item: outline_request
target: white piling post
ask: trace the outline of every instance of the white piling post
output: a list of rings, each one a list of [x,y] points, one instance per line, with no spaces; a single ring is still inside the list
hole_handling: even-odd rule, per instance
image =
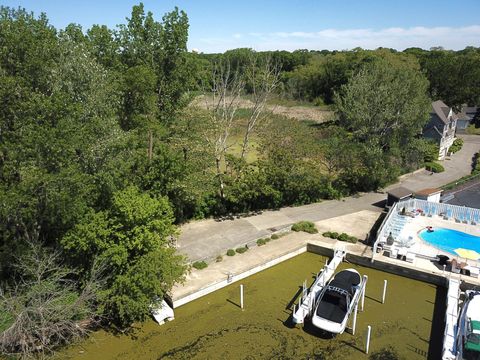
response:
[[[365,353],[368,354],[369,350],[370,339],[371,333],[371,326],[369,325],[368,324],[367,329],[366,346]]]
[[[244,297],[243,284],[241,284],[240,287],[240,306],[243,311],[244,308]]]
[[[352,328],[352,335],[355,335],[356,324],[357,318],[358,307],[358,303],[355,305],[354,314]]]
[[[362,293],[361,306],[361,310],[363,313],[364,309],[365,295],[366,291],[366,287],[368,280],[368,276],[366,275],[364,275],[364,284]]]
[[[384,285],[382,299],[382,304],[384,304],[385,300],[387,285],[387,280],[384,280]]]

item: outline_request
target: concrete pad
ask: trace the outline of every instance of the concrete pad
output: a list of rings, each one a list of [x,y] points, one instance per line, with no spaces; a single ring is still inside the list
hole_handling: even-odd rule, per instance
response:
[[[247,218],[247,221],[257,229],[260,230],[264,230],[272,228],[285,226],[293,223],[292,219],[285,215],[279,211],[267,211],[263,213],[263,214]]]
[[[362,211],[325,220],[319,221],[315,223],[320,233],[328,231],[334,231],[342,234],[343,232],[361,239],[365,239],[368,232],[369,233],[380,215],[379,213],[367,210]]]

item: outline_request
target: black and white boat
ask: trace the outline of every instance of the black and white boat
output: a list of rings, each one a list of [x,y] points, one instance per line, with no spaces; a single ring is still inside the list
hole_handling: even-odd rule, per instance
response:
[[[457,349],[458,359],[466,359],[471,360],[476,359],[480,359],[480,291],[472,290],[467,290],[465,294],[466,297],[460,314],[458,326]]]
[[[337,273],[322,290],[319,294],[316,300],[316,304],[312,316],[312,324],[318,328],[334,334],[339,334],[343,333],[346,327],[348,319],[360,297],[362,289],[362,278],[356,269],[347,269]]]

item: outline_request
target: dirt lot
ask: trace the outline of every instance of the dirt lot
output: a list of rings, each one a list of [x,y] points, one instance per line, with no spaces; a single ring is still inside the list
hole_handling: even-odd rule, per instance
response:
[[[266,105],[267,110],[274,114],[281,115],[294,119],[299,120],[304,120],[313,121],[319,123],[331,120],[333,116],[333,112],[329,110],[324,110],[311,106],[294,106],[272,105]],[[199,107],[205,108],[209,105],[208,100],[206,102],[204,96],[200,96],[191,104]],[[247,109],[253,107],[253,102],[247,99],[240,99],[238,103],[239,108],[245,108]]]

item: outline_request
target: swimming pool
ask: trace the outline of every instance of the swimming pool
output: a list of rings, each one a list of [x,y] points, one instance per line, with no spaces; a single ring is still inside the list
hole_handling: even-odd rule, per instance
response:
[[[421,231],[419,235],[423,240],[436,247],[444,251],[457,255],[454,250],[460,248],[469,249],[474,250],[480,253],[480,237],[475,236],[459,231],[450,229],[440,228],[434,228],[434,232],[429,232],[426,230]]]

